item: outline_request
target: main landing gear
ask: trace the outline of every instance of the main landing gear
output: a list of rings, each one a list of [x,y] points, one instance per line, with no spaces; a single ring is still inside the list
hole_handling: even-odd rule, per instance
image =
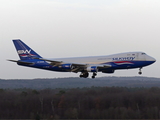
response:
[[[142,73],[141,69],[143,68],[139,68],[139,70],[138,74],[141,75]]]
[[[97,74],[97,73],[94,72],[92,76],[93,80]]]
[[[84,77],[82,78],[87,78],[89,75],[89,73],[87,72],[82,72],[79,77],[81,78]]]
[[[89,75],[89,73],[87,72],[82,72],[79,77],[82,78],[87,78]],[[95,72],[93,72],[92,78],[96,78],[94,77],[98,74]]]

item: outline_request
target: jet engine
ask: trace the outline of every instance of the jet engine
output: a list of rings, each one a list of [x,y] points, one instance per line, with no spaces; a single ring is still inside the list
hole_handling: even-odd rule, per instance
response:
[[[97,66],[89,66],[91,67],[87,67],[87,71],[90,72],[98,72]]]
[[[111,69],[109,70],[105,70],[101,72],[103,73],[114,73],[115,70]]]
[[[58,66],[58,67],[62,69],[66,69],[69,70],[73,68],[72,65],[73,64],[62,64]]]

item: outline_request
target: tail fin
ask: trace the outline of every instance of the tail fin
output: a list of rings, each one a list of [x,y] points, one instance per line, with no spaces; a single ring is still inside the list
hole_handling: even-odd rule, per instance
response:
[[[21,60],[27,60],[35,58],[41,58],[41,56],[39,55],[24,43],[20,40],[19,39],[17,40],[13,40],[13,42],[16,48],[18,54]]]

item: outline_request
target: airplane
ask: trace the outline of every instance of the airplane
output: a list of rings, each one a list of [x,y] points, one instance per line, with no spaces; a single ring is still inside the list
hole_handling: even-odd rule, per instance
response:
[[[116,71],[114,70],[128,69],[139,68],[139,74],[143,74],[142,73],[141,69],[146,66],[153,64],[156,60],[156,59],[150,56],[143,52],[129,52],[116,54],[110,55],[98,56],[82,57],[62,58],[47,59],[42,57],[38,54],[32,49],[19,39],[14,39],[13,42],[20,58],[20,60],[7,60],[9,61],[16,62],[18,65],[23,66],[30,67],[47,70],[61,72],[72,72],[76,73],[80,72],[79,78],[86,78],[89,76],[89,72],[93,73],[92,74],[92,79],[93,77],[94,79],[98,72],[107,73],[113,73]]]

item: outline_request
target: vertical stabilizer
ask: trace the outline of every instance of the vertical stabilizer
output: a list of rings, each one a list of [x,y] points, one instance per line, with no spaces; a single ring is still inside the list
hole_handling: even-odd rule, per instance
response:
[[[41,56],[37,54],[37,53],[24,43],[20,40],[18,38],[17,40],[13,40],[13,42],[16,48],[18,54],[21,60],[26,60],[36,58],[41,58]]]

